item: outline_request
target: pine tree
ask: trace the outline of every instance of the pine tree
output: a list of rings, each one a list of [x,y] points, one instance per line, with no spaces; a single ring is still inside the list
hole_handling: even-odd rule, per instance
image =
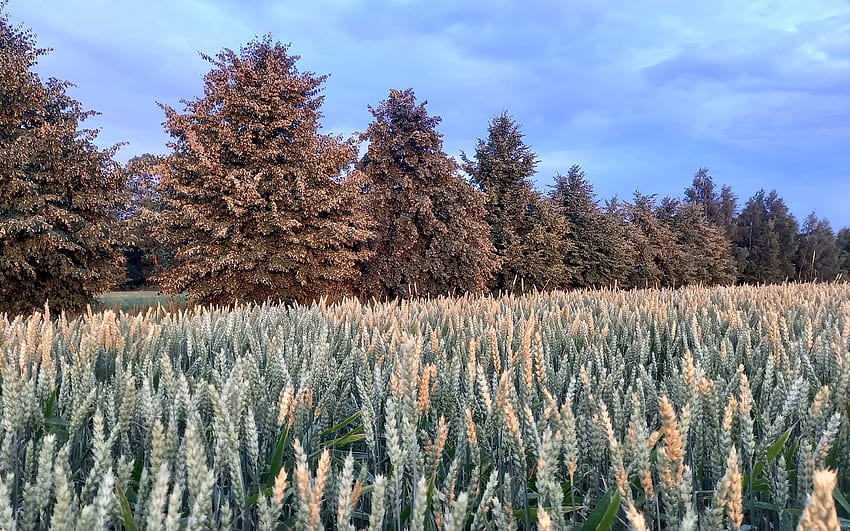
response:
[[[802,281],[829,281],[834,279],[840,271],[840,251],[836,237],[827,219],[820,219],[812,212],[804,222],[802,231],[799,236],[799,245],[794,259],[798,279]]]
[[[566,220],[569,243],[564,257],[568,270],[567,287],[582,288],[611,286],[623,281],[632,261],[631,250],[625,237],[625,220],[619,218],[617,214],[619,209],[615,207],[608,212],[603,212],[598,206],[592,184],[585,178],[585,173],[579,165],[573,165],[566,175],[557,175],[550,191],[550,198],[563,214]]]
[[[763,190],[759,190],[747,203],[737,219],[737,236],[736,245],[741,251],[742,262],[739,266],[739,281],[749,283],[779,283],[795,276],[795,269],[793,258],[797,251],[797,223],[782,200],[773,190],[768,194]]]
[[[157,277],[161,287],[170,292],[187,291],[191,299],[206,303],[226,303],[238,299],[243,301],[282,300],[309,301],[321,296],[336,297],[350,292],[358,276],[358,262],[366,256],[360,246],[370,235],[360,200],[360,182],[345,173],[357,157],[355,143],[320,133],[321,86],[327,77],[297,70],[298,56],[288,54],[287,47],[266,37],[243,46],[239,53],[226,49],[214,57],[203,56],[214,67],[204,77],[204,97],[186,102],[183,114],[165,105],[166,129],[175,140],[169,145],[173,151],[157,167],[162,179],[160,187],[170,206],[161,216],[161,228],[176,248],[175,265]]]
[[[110,288],[120,281],[123,274],[121,248],[123,232],[117,220],[123,199],[120,193],[123,187],[121,167],[112,159],[117,148],[102,150],[95,145],[96,131],[80,128],[81,122],[96,113],[83,110],[82,105],[65,94],[70,83],[52,79],[45,82],[33,71],[38,59],[47,51],[37,48],[32,33],[11,25],[5,12],[5,2],[0,2],[0,124],[0,276],[0,312],[22,313],[43,307],[46,300],[53,309],[79,310],[94,301],[94,296]]]
[[[368,142],[368,149],[358,165],[368,182],[364,199],[377,233],[369,246],[375,255],[365,263],[361,291],[365,295],[383,298],[437,295],[455,292],[479,292],[484,290],[498,264],[484,219],[484,195],[472,188],[458,173],[457,164],[442,149],[442,138],[436,128],[441,118],[428,115],[424,102],[417,105],[413,90],[390,90],[389,98],[370,110],[375,118],[361,138]]]

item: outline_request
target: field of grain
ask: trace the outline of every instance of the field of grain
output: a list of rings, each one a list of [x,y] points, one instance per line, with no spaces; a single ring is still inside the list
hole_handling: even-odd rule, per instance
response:
[[[470,297],[364,305],[352,300],[332,305],[150,310],[145,314],[91,313],[74,320],[46,315],[0,320],[2,410],[0,416],[0,525],[2,529],[360,529],[748,529],[818,529],[838,529],[850,515],[850,284],[557,293],[497,298]]]

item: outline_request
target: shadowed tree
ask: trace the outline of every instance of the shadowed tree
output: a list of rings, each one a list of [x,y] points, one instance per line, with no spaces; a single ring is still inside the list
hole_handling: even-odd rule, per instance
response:
[[[685,202],[700,205],[708,222],[722,229],[729,239],[734,232],[736,206],[737,200],[729,186],[723,185],[718,193],[712,177],[708,174],[708,168],[700,168],[695,175],[691,186],[685,190]]]
[[[839,272],[844,280],[850,280],[850,228],[843,228],[836,234],[836,241],[839,252],[838,261]]]
[[[807,217],[803,225],[802,231],[799,236],[799,245],[794,260],[797,272],[797,278],[802,281],[833,281],[840,271],[840,251],[836,237],[830,224],[827,219],[820,219],[812,212]]]
[[[624,235],[624,221],[613,214],[617,208],[610,212],[602,212],[598,206],[592,184],[586,179],[584,171],[577,165],[573,165],[566,175],[557,175],[550,191],[550,198],[562,213],[566,220],[569,244],[565,252],[565,262],[568,268],[568,276],[567,287],[582,288],[611,286],[622,281],[630,267],[631,259],[631,251]]]
[[[204,97],[184,102],[186,110],[182,113],[163,105],[167,120],[164,127],[175,140],[170,144],[172,151],[156,168],[162,180],[159,188],[171,207],[161,214],[161,228],[176,250],[174,267],[162,272],[156,280],[169,292],[187,291],[191,299],[207,303],[225,303],[233,301],[289,300],[308,301],[324,295],[333,297],[349,293],[358,276],[358,262],[367,255],[359,248],[369,235],[367,219],[361,208],[360,185],[356,177],[344,175],[357,156],[355,143],[320,133],[321,85],[327,77],[297,70],[298,56],[290,55],[286,46],[266,38],[246,44],[239,53],[226,49],[214,57],[203,56],[214,68],[204,76]]]
[[[701,207],[704,216],[708,223],[719,230],[729,249],[729,253],[733,258],[736,279],[743,264],[746,252],[736,247],[735,242],[737,231],[736,221],[737,199],[729,186],[723,185],[718,193],[712,177],[708,174],[708,168],[700,168],[694,176],[691,186],[686,189],[684,195],[685,203]]]
[[[674,286],[684,275],[680,268],[684,265],[682,253],[677,243],[675,235],[668,225],[663,222],[656,213],[655,197],[636,192],[633,203],[624,206],[629,226],[629,241],[634,252],[633,266],[627,275],[625,285],[631,287]]]
[[[490,121],[487,139],[479,139],[472,160],[462,153],[463,167],[473,184],[486,195],[486,212],[485,219],[490,227],[492,241],[501,265],[494,275],[492,289],[497,290],[514,290],[530,285],[553,288],[567,286],[567,269],[564,257],[568,247],[568,227],[557,209],[547,203],[534,188],[531,181],[537,164],[537,157],[524,142],[520,126],[505,112]]]
[[[129,195],[129,204],[122,217],[127,223],[132,241],[124,252],[127,263],[127,278],[126,288],[136,288],[149,284],[152,278],[173,264],[174,250],[161,238],[157,236],[159,218],[164,211],[168,209],[168,202],[163,198],[159,188],[160,176],[155,173],[159,158],[149,153],[130,160],[125,167],[125,173],[127,177],[127,191]]]
[[[502,289],[515,292],[526,292],[532,289],[564,289],[569,287],[570,268],[564,258],[571,247],[568,237],[569,229],[565,218],[558,207],[546,198],[541,197],[535,190],[534,201],[527,206],[525,214],[517,228],[518,242],[507,249],[504,259],[508,265],[499,269],[506,282]]]
[[[123,234],[118,219],[123,200],[123,177],[113,157],[117,147],[103,151],[95,145],[96,131],[80,128],[81,122],[96,113],[83,110],[82,105],[65,94],[69,83],[53,79],[43,82],[33,69],[46,50],[37,48],[32,34],[10,24],[5,11],[5,2],[0,2],[0,152],[0,312],[22,313],[43,307],[47,299],[52,309],[80,310],[93,301],[94,296],[116,285],[124,275],[121,249]]]
[[[457,165],[442,149],[442,139],[436,128],[441,118],[428,115],[424,102],[417,105],[413,90],[395,90],[376,108],[369,107],[375,119],[362,136],[369,146],[358,166],[368,181],[364,198],[377,233],[369,246],[375,255],[364,264],[361,292],[365,295],[386,298],[448,294],[454,292],[479,292],[485,289],[497,264],[484,215],[484,195],[472,188],[458,173]]]
[[[793,258],[797,251],[797,223],[780,197],[773,190],[768,194],[760,189],[747,203],[737,219],[737,235],[736,246],[743,251],[740,255],[743,261],[739,266],[739,281],[749,283],[779,283],[795,276],[795,269]]]
[[[731,252],[731,246],[722,227],[709,222],[700,203],[691,203],[665,198],[657,210],[657,215],[668,227],[674,235],[677,247],[675,263],[672,268],[672,277],[675,285],[701,284],[706,285],[721,285],[732,284],[736,279],[736,265]]]

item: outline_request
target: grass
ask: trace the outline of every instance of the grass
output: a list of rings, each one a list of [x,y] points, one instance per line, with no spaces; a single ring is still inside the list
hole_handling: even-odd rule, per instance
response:
[[[186,307],[187,301],[185,294],[173,295],[168,295],[158,291],[152,290],[141,290],[139,291],[115,291],[102,294],[98,298],[100,304],[99,309],[107,309],[118,310],[126,312],[140,312],[150,308],[154,308],[158,306],[171,310]]]

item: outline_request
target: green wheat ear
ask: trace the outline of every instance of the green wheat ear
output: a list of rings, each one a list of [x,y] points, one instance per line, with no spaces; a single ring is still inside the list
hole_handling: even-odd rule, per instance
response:
[[[850,286],[845,284],[666,290],[561,292],[364,304],[351,300],[312,306],[247,305],[139,313],[91,312],[72,319],[38,314],[0,321],[0,528],[253,529],[258,528],[421,529],[542,528],[651,529],[675,519],[686,529],[760,526],[834,529],[845,515],[850,479]]]

